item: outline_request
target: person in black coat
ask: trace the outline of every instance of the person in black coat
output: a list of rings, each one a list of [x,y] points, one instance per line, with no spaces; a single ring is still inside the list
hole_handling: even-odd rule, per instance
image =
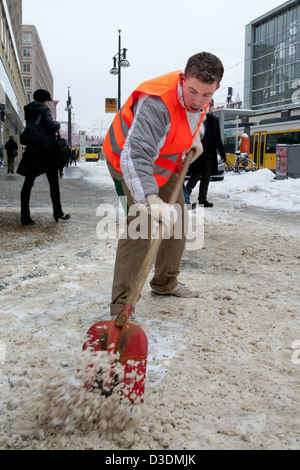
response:
[[[31,191],[37,176],[46,173],[50,188],[50,194],[52,202],[54,219],[58,222],[58,219],[66,220],[70,218],[70,214],[64,214],[61,205],[57,161],[54,154],[54,146],[56,134],[60,129],[60,125],[57,121],[53,120],[49,105],[52,100],[48,91],[40,89],[33,94],[34,101],[24,107],[26,124],[31,121],[35,122],[40,116],[41,142],[39,146],[28,143],[17,172],[26,177],[21,192],[21,222],[23,226],[35,225],[35,222],[31,219],[29,206]]]
[[[203,153],[189,168],[191,175],[186,187],[190,195],[199,180],[201,180],[199,189],[198,202],[205,207],[213,207],[213,203],[207,202],[207,195],[211,175],[217,174],[218,170],[217,152],[218,150],[223,161],[226,161],[226,155],[220,133],[219,120],[212,114],[214,107],[214,100],[212,99],[209,107],[209,111],[204,122],[205,133],[202,141],[203,149]]]
[[[10,136],[4,147],[7,153],[7,161],[8,165],[7,169],[7,173],[14,173],[14,160],[18,153],[18,146],[16,141],[15,141],[13,136]]]

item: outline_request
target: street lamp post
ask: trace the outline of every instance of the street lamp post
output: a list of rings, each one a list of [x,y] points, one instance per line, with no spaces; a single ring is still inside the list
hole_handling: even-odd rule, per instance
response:
[[[113,68],[109,71],[113,75],[118,75],[118,96],[117,111],[120,110],[121,106],[121,68],[124,67],[129,67],[130,65],[129,61],[126,59],[126,55],[127,49],[125,48],[121,49],[121,30],[118,30],[119,36],[118,48],[118,52],[113,58]]]
[[[64,110],[68,112],[68,143],[71,149],[72,141],[71,124],[71,114],[73,107],[71,104],[70,89],[69,87],[68,90],[68,95],[67,106]]]

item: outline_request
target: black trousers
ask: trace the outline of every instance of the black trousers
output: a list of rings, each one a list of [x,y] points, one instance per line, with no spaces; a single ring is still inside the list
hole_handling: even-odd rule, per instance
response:
[[[7,155],[7,172],[14,173],[14,159],[15,157],[11,155]]]
[[[192,174],[186,186],[188,190],[189,194],[190,194],[200,179],[201,179],[198,198],[199,203],[203,203],[207,200],[207,196],[211,173],[212,163],[212,157],[209,155],[205,155],[205,158],[199,157],[199,163],[197,160],[197,169],[192,169]]]
[[[45,172],[49,183],[50,189],[50,195],[52,202],[54,215],[59,216],[63,214],[60,197],[60,193],[58,173],[58,169],[52,169]],[[21,219],[25,219],[25,220],[30,218],[30,207],[29,207],[31,192],[33,186],[36,178],[36,176],[32,175],[26,175],[23,186],[21,192]]]

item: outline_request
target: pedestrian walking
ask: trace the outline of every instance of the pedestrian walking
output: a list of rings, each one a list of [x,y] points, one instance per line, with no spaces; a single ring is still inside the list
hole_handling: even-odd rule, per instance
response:
[[[73,161],[76,167],[76,153],[75,149],[72,149],[71,153],[70,166],[72,166]]]
[[[18,154],[18,146],[16,141],[15,140],[13,135],[11,135],[6,143],[4,148],[5,148],[7,155],[7,173],[14,173],[14,161]]]
[[[214,109],[214,101],[212,98],[204,123],[204,135],[202,140],[203,148],[203,153],[196,161],[191,164],[189,169],[191,176],[186,186],[189,193],[190,194],[200,179],[200,183],[198,199],[199,204],[205,207],[213,207],[213,204],[207,200],[207,196],[211,175],[218,173],[218,167],[217,152],[219,151],[221,157],[224,162],[226,161],[226,156],[220,132],[219,119],[212,114]]]
[[[175,171],[177,164],[181,163],[183,154],[191,148],[196,148],[195,156],[200,154],[199,129],[210,100],[220,84],[224,71],[221,61],[215,56],[205,51],[194,55],[188,61],[184,71],[175,71],[143,83],[133,92],[121,110],[117,114],[106,136],[103,148],[109,170],[114,181],[118,195],[127,197],[127,227],[137,219],[130,210],[136,203],[155,220],[162,220],[165,225],[169,225],[175,210],[174,206],[167,204],[177,179]],[[135,238],[128,233],[120,238],[117,249],[110,312],[113,316],[119,313],[149,248],[152,236]],[[182,237],[171,236],[163,240],[156,258],[154,275],[150,284],[153,293],[160,295],[169,295],[186,298],[199,296],[199,292],[192,290],[178,282],[180,264],[186,241],[184,229],[181,230]],[[182,189],[176,204],[181,208],[182,217],[178,217],[174,229],[180,224],[183,228],[188,214]]]
[[[35,123],[35,133],[38,133],[38,144],[32,140],[26,143],[26,149],[17,171],[17,172],[25,177],[24,183],[21,192],[21,222],[23,226],[35,225],[35,223],[31,218],[29,206],[31,191],[37,176],[46,173],[50,188],[50,195],[53,207],[53,215],[56,222],[60,219],[67,220],[70,218],[70,214],[64,214],[61,204],[58,171],[58,163],[55,154],[55,137],[60,128],[60,124],[53,119],[49,106],[52,99],[50,93],[42,89],[38,89],[33,95],[34,101],[24,107],[26,124]]]

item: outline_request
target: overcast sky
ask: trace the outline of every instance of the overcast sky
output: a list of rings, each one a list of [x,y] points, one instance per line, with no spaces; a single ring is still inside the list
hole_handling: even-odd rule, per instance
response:
[[[70,86],[74,116],[79,128],[97,135],[109,125],[114,115],[105,113],[105,98],[117,97],[117,77],[108,73],[113,65],[112,57],[118,52],[118,30],[121,29],[122,46],[128,49],[127,56],[131,67],[122,70],[122,89],[121,104],[125,102],[130,93],[143,81],[185,67],[188,58],[197,52],[207,51],[217,55],[224,63],[225,75],[219,91],[214,95],[217,103],[226,101],[227,87],[232,86],[234,90],[234,99],[237,93],[242,97],[243,93],[245,34],[245,26],[255,19],[285,2],[278,0],[252,0],[248,2],[242,2],[238,0],[152,0],[147,2],[139,0],[41,0],[23,0],[23,24],[32,24],[36,26],[54,78],[54,99],[60,100],[57,119],[66,122],[68,114],[64,111]]]

